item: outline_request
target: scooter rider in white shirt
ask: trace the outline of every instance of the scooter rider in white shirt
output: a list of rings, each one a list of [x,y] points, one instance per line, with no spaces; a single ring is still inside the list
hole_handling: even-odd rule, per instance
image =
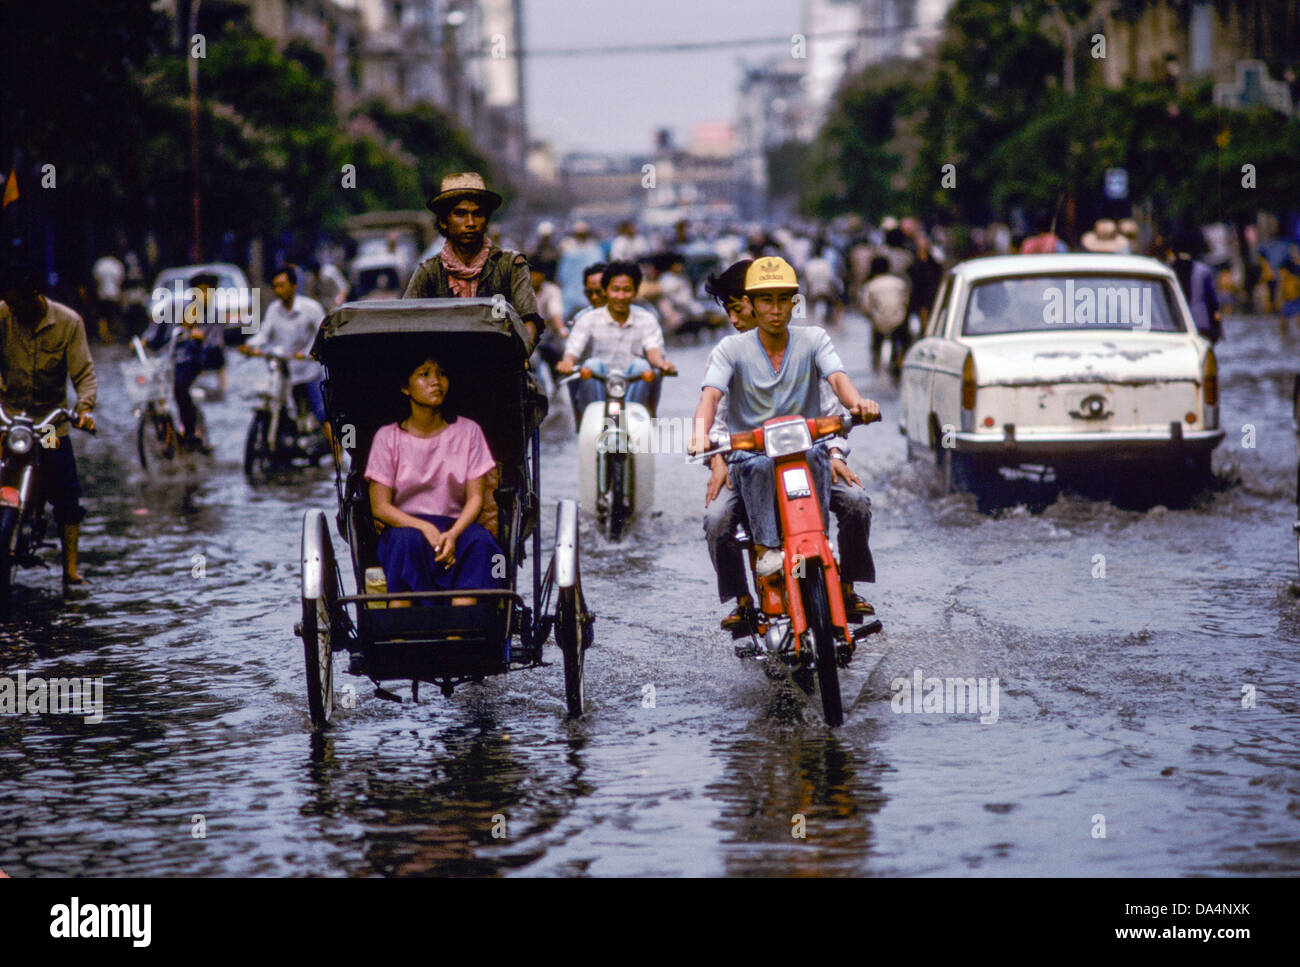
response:
[[[257,333],[238,349],[245,356],[261,355],[261,350],[270,350],[292,358],[289,367],[289,376],[294,396],[305,396],[312,411],[321,425],[326,441],[334,448],[332,428],[327,419],[322,393],[323,371],[321,365],[307,357],[325,313],[324,308],[314,299],[297,296],[298,273],[295,266],[288,264],[278,267],[272,278],[272,287],[277,298],[268,309]]]

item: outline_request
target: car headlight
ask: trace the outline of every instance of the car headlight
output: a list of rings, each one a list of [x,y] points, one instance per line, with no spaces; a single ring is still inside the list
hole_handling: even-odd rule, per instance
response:
[[[623,375],[617,374],[612,374],[606,377],[606,393],[610,398],[621,399],[625,397],[627,390],[627,380]]]
[[[768,457],[776,458],[811,448],[812,438],[807,422],[802,417],[764,428],[765,453]]]
[[[10,430],[6,437],[6,449],[14,455],[25,455],[31,451],[35,443],[35,436],[31,428],[19,426]]]

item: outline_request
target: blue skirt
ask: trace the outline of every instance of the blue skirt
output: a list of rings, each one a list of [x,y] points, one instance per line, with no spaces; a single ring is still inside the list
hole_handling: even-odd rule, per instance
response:
[[[506,569],[504,555],[489,531],[477,522],[469,525],[457,540],[453,565],[448,566],[436,562],[434,549],[420,530],[412,527],[389,527],[379,536],[378,556],[383,567],[389,592],[504,588]],[[412,515],[432,524],[441,531],[449,529],[456,521],[452,516]]]

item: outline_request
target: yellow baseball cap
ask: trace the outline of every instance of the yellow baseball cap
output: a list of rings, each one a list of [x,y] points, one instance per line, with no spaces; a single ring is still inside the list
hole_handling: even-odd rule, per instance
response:
[[[745,292],[772,290],[797,290],[798,282],[795,271],[782,257],[764,257],[755,260],[747,270],[745,278]]]

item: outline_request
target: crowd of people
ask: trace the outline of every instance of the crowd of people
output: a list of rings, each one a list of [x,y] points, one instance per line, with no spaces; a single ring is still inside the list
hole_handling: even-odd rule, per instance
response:
[[[548,221],[537,224],[525,252],[488,225],[503,199],[475,173],[449,175],[428,203],[446,244],[414,269],[403,291],[383,289],[386,298],[504,298],[516,309],[535,354],[531,426],[538,425],[549,407],[550,381],[584,369],[630,376],[634,403],[650,391],[643,372],[676,372],[665,355],[665,337],[732,326],[710,355],[696,422],[712,429],[691,439],[696,452],[743,426],[785,413],[879,415],[877,405],[859,395],[844,372],[828,334],[841,332],[846,309],[862,313],[870,324],[870,359],[877,372],[889,346],[889,371],[896,379],[910,342],[924,329],[948,263],[976,255],[1050,254],[1071,251],[1051,223],[1019,235],[1000,225],[964,232],[903,216],[870,225],[854,217],[772,229],[695,231],[684,221],[656,238],[625,221],[605,240],[579,219],[562,238]],[[364,470],[390,592],[489,586],[496,580],[483,566],[499,549],[476,522],[496,481],[481,429],[465,416],[445,418],[441,403],[454,388],[437,357],[424,357],[402,370],[399,389],[410,400],[409,418],[381,429]],[[5,268],[0,317],[0,403],[29,411],[63,405],[68,379],[75,383],[77,423],[91,426],[97,386],[86,331],[108,341],[121,329],[133,335],[149,331],[144,265],[132,251],[102,256],[91,267],[95,296],[81,291],[81,311],[50,299],[38,273],[18,262]],[[1283,332],[1300,311],[1300,248],[1289,242],[1262,243],[1247,231],[1245,249],[1225,261],[1223,239],[1200,230],[1154,233],[1129,220],[1100,219],[1080,237],[1077,251],[1150,254],[1170,263],[1201,334],[1218,341],[1224,305],[1281,310]],[[271,275],[275,296],[255,336],[238,348],[247,355],[275,352],[290,360],[291,383],[333,442],[321,395],[321,368],[306,357],[322,318],[348,297],[348,283],[330,261],[280,265]],[[760,454],[735,453],[711,460],[704,526],[722,600],[739,599],[731,623],[750,602],[731,533],[742,514],[754,532],[759,573],[773,568],[779,539],[771,509],[771,462]],[[852,590],[854,582],[875,580],[869,547],[870,500],[847,463],[845,442],[834,438],[808,459],[830,512],[838,517],[846,607],[866,615],[872,607]],[[153,320],[148,344],[173,354],[176,397],[186,448],[206,452],[189,390],[201,371],[226,368],[222,340],[206,338],[202,306],[220,280],[206,271],[192,279],[197,316],[175,327]],[[64,583],[84,583],[76,564],[80,487],[66,427],[57,456],[45,463],[46,494],[64,531]],[[601,397],[600,383],[587,379],[573,384],[575,413]]]

